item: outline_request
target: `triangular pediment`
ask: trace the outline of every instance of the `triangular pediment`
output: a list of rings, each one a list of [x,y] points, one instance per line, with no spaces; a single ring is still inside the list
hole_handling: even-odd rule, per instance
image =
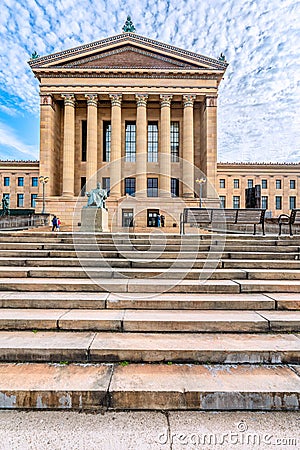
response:
[[[31,60],[29,63],[33,71],[36,69],[76,69],[81,70],[104,69],[128,69],[169,70],[216,70],[224,72],[227,66],[226,62],[194,53],[166,44],[137,35],[134,33],[124,33],[119,35],[89,44],[84,45],[65,51]]]
[[[190,63],[170,57],[159,53],[147,50],[131,45],[125,45],[111,50],[99,52],[95,54],[80,58],[61,64],[55,67],[76,68],[85,69],[83,68],[104,69],[118,69],[122,68],[143,69],[196,69],[200,67],[195,64]]]

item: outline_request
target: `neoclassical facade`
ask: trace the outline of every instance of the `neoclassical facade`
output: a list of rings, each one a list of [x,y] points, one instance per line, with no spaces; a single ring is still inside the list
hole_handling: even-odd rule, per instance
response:
[[[173,225],[185,205],[198,205],[199,186],[196,179],[205,178],[202,195],[206,203],[216,203],[217,149],[217,104],[218,88],[227,66],[225,61],[200,55],[126,31],[121,34],[86,45],[46,56],[31,59],[30,66],[40,85],[40,175],[49,177],[46,192],[46,201],[49,212],[59,214],[65,223],[71,223],[75,204],[84,205],[84,193],[95,187],[98,180],[110,193],[108,207],[111,224],[117,228],[133,218],[137,226],[151,225],[157,212],[166,216],[167,225]],[[39,197],[37,204],[42,205]]]

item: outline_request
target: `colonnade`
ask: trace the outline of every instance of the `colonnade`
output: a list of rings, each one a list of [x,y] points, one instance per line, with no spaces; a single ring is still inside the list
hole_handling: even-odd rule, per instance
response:
[[[74,197],[74,167],[75,145],[75,94],[61,94],[64,101],[64,126],[63,149],[63,197]],[[183,126],[182,173],[183,197],[194,197],[194,135],[193,108],[196,95],[183,95]],[[121,112],[122,106],[122,94],[109,94],[111,105],[111,134],[110,179],[111,189],[110,194],[112,198],[120,198],[121,192],[122,166],[121,168],[122,146]],[[160,141],[159,164],[160,171],[159,182],[159,189],[162,197],[170,197],[171,163],[171,146],[170,135],[171,113],[171,104],[173,96],[168,94],[161,94],[160,99]],[[135,94],[137,111],[136,118],[136,195],[147,196],[147,108],[148,94]],[[87,159],[86,168],[87,190],[94,187],[95,183],[93,176],[97,171],[97,116],[98,94],[86,94],[87,108]]]

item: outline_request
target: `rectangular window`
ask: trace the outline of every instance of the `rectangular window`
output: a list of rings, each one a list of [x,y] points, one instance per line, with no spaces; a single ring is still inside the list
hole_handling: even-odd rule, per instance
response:
[[[148,125],[148,162],[158,162],[158,123],[156,122],[149,122]]]
[[[24,194],[17,194],[17,207],[24,207]]]
[[[252,188],[253,186],[253,179],[248,179],[248,188]]]
[[[147,181],[147,196],[150,197],[158,197],[158,178],[148,178]]]
[[[10,186],[10,177],[4,177],[4,186]]]
[[[171,162],[178,162],[179,160],[179,122],[171,122],[170,127],[170,133],[171,153]],[[162,149],[162,152],[164,152],[164,149]]]
[[[18,186],[23,187],[24,185],[24,177],[18,177]]]
[[[296,181],[294,180],[290,180],[290,189],[295,189],[296,187]]]
[[[173,178],[171,178],[171,196],[174,197],[179,197],[179,179]]]
[[[122,209],[122,227],[132,227],[133,225],[133,209]]]
[[[276,196],[275,199],[275,209],[277,210],[281,210],[282,208],[282,197],[280,196]]]
[[[281,180],[276,180],[276,189],[281,189]]]
[[[38,185],[38,177],[32,177],[32,185],[33,187],[37,187]]]
[[[233,208],[236,209],[240,208],[240,196],[233,196]]]
[[[296,207],[296,196],[290,196],[289,199],[289,209],[295,209]]]
[[[36,207],[36,202],[37,194],[31,194],[31,207],[34,208]]]
[[[220,202],[220,207],[222,208],[226,208],[226,196],[219,196]]]
[[[106,190],[107,191],[107,195],[109,198],[110,192],[110,177],[103,177],[102,180],[102,188]]]
[[[136,126],[135,122],[126,122],[125,133],[125,161],[128,162],[135,162],[136,158]]]
[[[81,187],[80,196],[85,197],[86,193],[86,177],[81,177]]]
[[[127,194],[131,196],[135,196],[136,186],[136,179],[134,178],[125,178],[125,195]]]
[[[239,179],[234,179],[234,183],[232,184],[234,184],[234,188],[239,188]]]
[[[219,187],[221,188],[225,188],[225,179],[220,179],[219,182]]]
[[[103,125],[103,162],[108,162],[110,161],[111,145],[111,122],[104,122]]]
[[[262,179],[261,181],[261,185],[262,189],[267,189],[267,180],[266,179]]]
[[[268,196],[262,196],[261,199],[261,207],[264,209],[268,209]]]
[[[83,162],[87,161],[87,120],[82,120],[81,123],[81,159]]]

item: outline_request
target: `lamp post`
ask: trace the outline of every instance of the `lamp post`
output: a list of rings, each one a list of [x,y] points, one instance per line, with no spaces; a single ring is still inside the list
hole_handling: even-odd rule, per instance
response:
[[[43,203],[42,210],[42,214],[46,214],[45,205],[45,186],[48,181],[49,181],[49,177],[45,176],[39,176],[39,180],[42,185],[42,195]]]
[[[195,180],[197,184],[199,184],[200,191],[199,194],[199,206],[201,209],[202,205],[202,198],[203,186],[206,182],[207,181],[206,178],[198,178]]]

